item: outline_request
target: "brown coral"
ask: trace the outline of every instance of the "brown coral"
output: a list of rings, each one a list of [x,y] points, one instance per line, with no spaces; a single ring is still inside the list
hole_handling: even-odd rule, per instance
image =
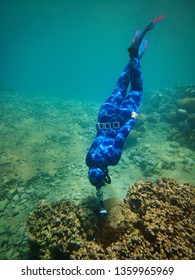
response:
[[[195,205],[194,197],[195,191],[194,187],[188,184],[180,184],[174,180],[164,178],[156,183],[140,181],[128,189],[127,195],[123,203],[116,199],[110,199],[106,203],[109,214],[103,217],[98,215],[96,211],[97,204],[89,201],[88,202],[77,206],[69,201],[62,201],[54,203],[44,202],[31,214],[28,225],[31,239],[35,243],[39,245],[38,258],[44,259],[101,259],[194,259],[195,255],[193,249],[195,241],[194,235],[195,231],[194,221]]]

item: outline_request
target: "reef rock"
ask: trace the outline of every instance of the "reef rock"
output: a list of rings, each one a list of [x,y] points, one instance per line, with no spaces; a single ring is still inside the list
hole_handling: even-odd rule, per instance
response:
[[[147,121],[152,123],[155,125],[155,120],[157,126],[162,127],[163,122],[166,126],[166,129],[168,133],[167,140],[173,140],[179,142],[183,146],[185,146],[193,150],[195,149],[195,84],[192,84],[183,86],[180,87],[166,88],[152,91],[149,93],[150,97],[150,103],[147,98],[143,107],[143,111],[147,116]]]
[[[186,109],[188,112],[193,113],[194,113],[195,109],[195,98],[185,97],[187,98],[179,99],[178,102],[179,106],[183,109]]]
[[[32,250],[36,251],[36,258],[41,259],[63,259],[86,260],[103,260],[107,259],[111,260],[118,259],[122,260],[131,259],[195,259],[195,254],[194,250],[195,236],[194,216],[195,212],[195,188],[188,184],[181,184],[176,181],[171,179],[163,178],[155,183],[139,181],[129,189],[124,202],[122,202],[115,198],[104,201],[108,211],[108,216],[100,216],[97,211],[97,203],[92,199],[77,205],[69,201],[61,201],[53,203],[43,201],[31,214],[28,221],[29,235],[29,239]]]

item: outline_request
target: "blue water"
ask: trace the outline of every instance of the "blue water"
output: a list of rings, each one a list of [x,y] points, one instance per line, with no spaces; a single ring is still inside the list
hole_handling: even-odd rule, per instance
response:
[[[147,37],[149,42],[147,51],[142,60],[142,66],[144,78],[144,89],[175,86],[194,82],[195,62],[194,54],[195,36],[195,0],[189,0],[130,0],[101,0],[97,1],[63,0],[0,0],[0,84],[20,91],[24,91],[35,94],[42,94],[84,100],[103,101],[112,90],[119,75],[128,60],[127,49],[137,28],[141,30],[156,17],[162,14],[164,18]]]

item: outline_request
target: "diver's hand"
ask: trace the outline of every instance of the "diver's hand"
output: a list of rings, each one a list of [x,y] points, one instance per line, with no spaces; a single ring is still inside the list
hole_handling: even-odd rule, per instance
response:
[[[131,117],[135,119],[139,116],[138,115],[137,113],[133,111],[131,114]]]

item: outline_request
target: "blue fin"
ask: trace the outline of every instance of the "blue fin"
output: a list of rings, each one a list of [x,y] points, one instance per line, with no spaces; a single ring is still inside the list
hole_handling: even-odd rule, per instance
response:
[[[143,55],[146,48],[148,44],[148,41],[144,38],[143,38],[141,43],[139,47],[138,53],[139,59],[140,57],[140,60]]]
[[[137,53],[139,58],[141,58],[142,57],[145,50],[147,46],[147,42],[148,43],[146,39],[142,37],[142,33],[138,30],[136,30],[136,32],[132,41],[131,47],[130,46],[129,51],[130,49],[131,48],[133,53],[133,49],[136,50],[137,48]]]

